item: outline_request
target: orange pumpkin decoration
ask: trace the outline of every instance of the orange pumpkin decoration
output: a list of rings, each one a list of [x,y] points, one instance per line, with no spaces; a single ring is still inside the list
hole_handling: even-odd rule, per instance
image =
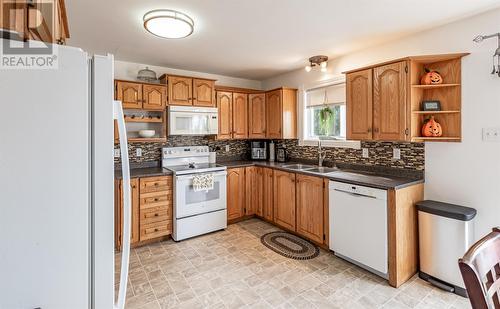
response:
[[[421,80],[421,84],[424,85],[433,85],[442,84],[443,82],[443,80],[441,76],[437,71],[432,70],[425,68],[426,74],[422,76]]]
[[[428,118],[424,123],[423,127],[422,128],[422,136],[427,137],[439,137],[443,134],[441,126],[438,122],[435,121],[434,116],[431,116],[429,120]]]

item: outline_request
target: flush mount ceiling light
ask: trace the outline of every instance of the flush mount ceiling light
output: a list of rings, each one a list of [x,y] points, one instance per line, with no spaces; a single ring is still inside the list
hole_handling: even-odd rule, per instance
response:
[[[175,39],[184,38],[192,34],[194,30],[194,20],[185,14],[174,10],[161,9],[159,10],[154,10],[146,13],[143,18],[144,24],[144,28],[149,32],[159,37],[171,39]]]
[[[309,58],[309,62],[310,64],[305,67],[306,72],[310,72],[311,71],[313,67],[318,66],[320,67],[322,72],[326,72],[327,70],[327,65],[328,57],[323,55],[317,55],[319,56],[314,56]]]

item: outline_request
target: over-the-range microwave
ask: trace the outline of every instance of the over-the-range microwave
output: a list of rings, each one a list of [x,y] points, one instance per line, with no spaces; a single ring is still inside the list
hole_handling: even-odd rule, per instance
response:
[[[218,134],[218,108],[204,107],[180,106],[169,106],[168,111],[168,117],[169,121],[168,126],[169,135],[214,135]]]

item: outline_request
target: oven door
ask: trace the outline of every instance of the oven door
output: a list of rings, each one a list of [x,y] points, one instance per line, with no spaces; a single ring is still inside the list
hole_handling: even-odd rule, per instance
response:
[[[174,210],[174,215],[176,219],[179,219],[195,215],[226,209],[226,171],[214,172],[214,187],[212,190],[195,192],[193,189],[193,178],[195,174],[175,176],[175,180],[174,193],[175,197]]]
[[[212,113],[200,112],[191,112],[171,111],[169,114],[169,135],[208,135],[217,134],[218,130],[218,126],[217,115]]]

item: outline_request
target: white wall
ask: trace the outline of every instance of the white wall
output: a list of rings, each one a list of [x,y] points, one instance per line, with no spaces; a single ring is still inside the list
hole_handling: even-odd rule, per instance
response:
[[[147,66],[152,70],[156,72],[158,78],[164,73],[204,78],[215,79],[217,85],[256,89],[262,89],[262,85],[261,81],[252,80],[207,73],[184,70],[170,68],[136,63],[115,60],[115,79],[135,80],[137,76],[138,71],[145,68]]]
[[[500,31],[500,8],[489,12],[427,31],[393,42],[370,48],[330,61],[327,73],[315,72],[308,73],[303,70],[299,70],[264,81],[263,88],[268,89],[280,86],[299,87],[332,78],[343,71],[370,64],[406,56],[459,52],[471,52],[469,56],[463,58],[462,69],[463,143],[426,143],[426,177],[425,194],[426,198],[461,204],[476,208],[478,212],[475,231],[476,239],[489,232],[493,226],[500,226],[500,143],[482,142],[482,127],[500,127],[500,78],[489,74],[491,70],[492,55],[497,46],[496,40],[491,39],[480,44],[471,41],[477,34],[492,34]]]

